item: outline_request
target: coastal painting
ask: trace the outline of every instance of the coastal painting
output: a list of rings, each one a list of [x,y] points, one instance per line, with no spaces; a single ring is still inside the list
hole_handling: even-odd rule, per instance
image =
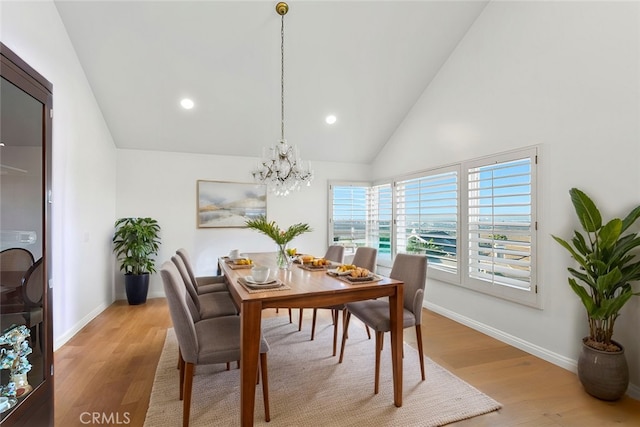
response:
[[[245,227],[246,219],[253,219],[261,215],[266,215],[266,185],[263,184],[197,180],[197,228],[220,228]]]

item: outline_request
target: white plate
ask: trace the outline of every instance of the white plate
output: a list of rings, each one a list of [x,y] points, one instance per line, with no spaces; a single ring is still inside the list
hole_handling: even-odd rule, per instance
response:
[[[327,270],[328,273],[333,274],[339,276],[343,276],[350,275],[351,271],[352,270],[348,270],[343,272],[339,272],[337,268],[333,269],[331,269]]]
[[[254,278],[250,275],[249,275],[244,278],[246,282],[255,285],[265,285],[272,284],[276,282],[276,279],[269,279],[263,282],[259,282],[253,279]]]

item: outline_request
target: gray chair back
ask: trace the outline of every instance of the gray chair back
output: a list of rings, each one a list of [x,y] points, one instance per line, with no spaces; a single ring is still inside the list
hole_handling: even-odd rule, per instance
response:
[[[377,249],[369,247],[357,247],[352,263],[354,265],[358,267],[365,268],[375,273],[377,261]]]
[[[197,282],[195,274],[187,251],[183,248],[179,248],[176,253],[182,260],[185,266],[188,276],[193,284],[194,288],[197,289]]]
[[[171,317],[183,360],[188,363],[197,364],[198,342],[194,322],[187,305],[189,297],[185,287],[182,283],[182,278],[175,264],[167,260],[162,266],[160,271]]]
[[[329,246],[324,257],[325,259],[336,262],[341,263],[343,263],[344,253],[344,247],[340,245],[331,245],[333,246]]]
[[[187,306],[195,322],[201,320],[200,315],[200,301],[196,290],[193,286],[189,277],[184,263],[181,257],[174,255],[171,259],[178,271],[182,280],[183,285],[188,293]]]
[[[403,296],[404,308],[410,311],[415,315],[416,325],[421,325],[422,305],[426,281],[427,263],[427,259],[425,255],[397,254],[389,277],[393,279],[404,281],[404,289]]]

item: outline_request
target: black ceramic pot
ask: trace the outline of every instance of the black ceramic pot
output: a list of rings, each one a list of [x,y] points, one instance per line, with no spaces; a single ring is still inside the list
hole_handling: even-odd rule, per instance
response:
[[[125,274],[125,287],[128,303],[131,305],[137,305],[146,303],[149,285],[149,273],[139,275],[129,274]]]

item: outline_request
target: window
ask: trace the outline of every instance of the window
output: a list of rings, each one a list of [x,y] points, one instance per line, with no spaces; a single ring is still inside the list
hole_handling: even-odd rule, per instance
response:
[[[536,184],[537,148],[534,147],[413,174],[396,179],[392,184],[370,185],[362,183],[330,185],[330,204],[332,211],[329,230],[331,244],[338,243],[353,247],[366,245],[378,248],[378,265],[391,267],[395,253],[424,254],[428,259],[429,277],[499,297],[533,306],[539,306],[538,289],[536,278]]]
[[[345,185],[330,185],[331,202],[332,210],[330,217],[329,239],[330,245],[335,244],[340,244],[349,247],[364,246],[366,239],[366,225],[369,206],[367,202],[369,189],[368,185],[347,184]]]
[[[378,248],[378,264],[384,266],[391,267],[393,248],[392,246],[393,234],[392,226],[393,222],[392,201],[392,192],[390,184],[375,185],[369,189],[369,218],[367,234],[367,246]]]
[[[535,260],[533,248],[535,247],[535,178],[536,150],[528,150],[465,163],[467,174],[467,237],[468,243],[466,284],[492,294],[525,302],[535,301]]]
[[[392,193],[390,184],[385,184],[373,186],[367,183],[330,183],[329,188],[331,211],[329,233],[329,245],[340,244],[353,251],[360,246],[370,246],[378,249],[378,262],[384,265],[391,265],[392,243]]]
[[[425,254],[428,259],[428,264],[432,270],[438,271],[437,276],[441,273],[458,276],[458,167],[452,167],[424,173],[395,182],[396,200],[396,240],[397,252],[417,254]]]

